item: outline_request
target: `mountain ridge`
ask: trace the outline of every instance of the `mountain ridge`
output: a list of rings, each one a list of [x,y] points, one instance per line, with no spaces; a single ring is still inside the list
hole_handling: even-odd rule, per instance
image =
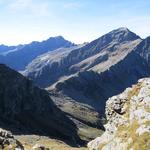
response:
[[[143,78],[138,81],[138,83],[129,88],[128,88],[122,93],[118,95],[116,95],[108,99],[106,106],[106,114],[108,121],[106,125],[105,126],[106,130],[103,135],[88,143],[88,146],[89,150],[121,150],[126,150],[130,149],[137,150],[141,149],[142,150],[148,150],[150,146],[150,140],[149,142],[150,134],[150,113],[149,109],[150,107],[149,94],[150,78]]]
[[[53,74],[50,72],[57,74],[58,71],[56,70],[61,70],[58,76],[55,80],[57,81],[60,78],[67,75],[67,76],[73,74],[77,72],[81,69],[86,66],[88,66],[91,61],[88,61],[87,64],[84,64],[79,67],[79,69],[77,69],[76,65],[89,58],[93,56],[93,57],[97,55],[102,53],[104,50],[104,53],[102,57],[98,55],[98,59],[93,58],[93,60],[92,61],[97,63],[103,61],[103,58],[105,62],[108,58],[107,58],[108,53],[112,53],[114,51],[119,51],[119,47],[123,44],[129,45],[128,40],[130,39],[132,40],[129,42],[133,42],[137,40],[137,44],[142,39],[135,34],[128,30],[123,28],[118,28],[120,29],[114,30],[91,42],[80,48],[74,49],[69,53],[65,56],[61,56],[61,60],[57,61],[57,57],[54,63],[49,62],[48,65],[48,67],[43,65],[42,62],[41,63],[39,59],[36,63],[33,62],[37,60],[36,59],[31,62],[26,68],[25,73],[25,75],[34,81],[35,79],[35,83],[42,87],[49,87],[52,81],[49,77],[45,77],[45,78],[47,81],[47,85],[42,85],[42,77],[39,76],[42,75],[48,75]],[[38,62],[39,66],[43,66],[39,71],[35,72],[36,65]],[[56,71],[55,71],[50,67],[54,65]],[[36,79],[36,75],[38,74],[38,76]],[[136,46],[136,41],[133,45],[135,44]],[[129,47],[128,49],[133,49]],[[34,68],[32,72],[32,67]],[[128,38],[129,35],[129,39]]]
[[[24,70],[27,64],[29,63],[38,56],[46,52],[54,50],[61,47],[69,47],[74,45],[74,44],[66,40],[61,36],[56,36],[58,37],[52,37],[48,39],[41,42],[39,42],[35,41],[30,43],[31,44],[26,44],[13,51],[11,51],[7,53],[4,55],[0,55],[0,63],[3,63],[16,70]],[[18,61],[13,61],[16,60]]]

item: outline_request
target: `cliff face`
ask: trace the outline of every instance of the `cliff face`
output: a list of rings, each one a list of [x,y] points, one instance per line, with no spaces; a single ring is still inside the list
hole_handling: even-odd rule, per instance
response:
[[[88,146],[90,150],[141,150],[149,150],[150,146],[150,78],[145,78],[138,81],[137,85],[133,85],[132,88],[128,88],[122,93],[116,96],[109,98],[106,104],[106,116],[108,121],[106,125],[105,126],[106,130],[103,135],[88,143]]]

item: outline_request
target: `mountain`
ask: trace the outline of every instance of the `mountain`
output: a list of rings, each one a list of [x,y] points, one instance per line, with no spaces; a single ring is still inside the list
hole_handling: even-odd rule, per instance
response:
[[[33,134],[44,135],[57,138],[68,141],[74,144],[80,143],[80,139],[77,134],[77,128],[75,124],[59,109],[56,106],[52,101],[47,92],[33,85],[31,81],[27,79],[23,76],[15,71],[9,68],[4,65],[0,64],[0,127],[4,129],[10,130],[13,134],[18,135],[24,135],[29,134],[27,135]]]
[[[88,146],[89,150],[130,150],[128,149],[137,150],[149,150],[150,144],[150,94],[149,96],[150,90],[150,78],[143,78],[145,79],[140,79],[137,84],[132,86],[132,88],[128,88],[122,93],[118,95],[112,97],[107,100],[106,105],[106,115],[108,122],[105,126],[106,130],[103,135],[88,143]]]
[[[147,61],[147,62],[150,66],[150,37],[148,37],[140,43],[135,49],[136,52]]]
[[[55,60],[54,58],[52,62],[52,57],[50,55],[46,54],[32,61],[26,68],[24,75],[28,77],[41,87],[46,87],[50,86],[61,78],[65,76],[70,76],[68,75],[74,74],[80,71],[85,71],[90,69],[97,65],[105,62],[109,64],[109,66],[114,64],[121,59],[128,53],[141,41],[140,37],[125,28],[120,28],[118,29],[113,31],[89,43],[84,46],[72,50],[68,53],[65,55],[55,55]],[[42,62],[46,59],[46,63]]]
[[[19,46],[12,46],[0,45],[0,54],[3,54],[8,52],[17,48]]]
[[[34,59],[38,56],[47,52],[50,51],[54,50],[61,47],[69,47],[74,45],[74,44],[66,40],[61,36],[56,36],[58,37],[52,37],[47,40],[40,42],[36,42],[36,41],[29,44],[23,45],[18,48],[15,49],[7,53],[4,54],[6,55],[0,55],[0,63],[3,63],[16,70],[24,70],[27,65]]]
[[[93,131],[96,133],[102,133],[104,129],[102,125],[105,121],[105,105],[108,98],[121,92],[126,88],[137,82],[138,79],[150,75],[150,69],[148,63],[143,56],[142,58],[139,51],[137,51],[137,47],[143,40],[138,36],[129,30],[125,28],[118,28],[120,29],[114,30],[92,42],[87,44],[80,47],[74,48],[69,50],[65,49],[62,50],[65,54],[62,53],[60,49],[40,56],[31,62],[26,68],[24,74],[28,77],[33,80],[33,82],[39,86],[46,88],[55,104],[63,111],[69,115],[74,121],[81,132],[80,134],[88,141],[94,135],[91,131],[91,127],[97,128],[103,130],[101,131]],[[87,132],[91,134],[85,134],[85,130]],[[88,128],[84,129],[86,125]]]
[[[42,55],[41,55],[35,59],[26,67],[25,71],[22,72],[23,74],[34,81],[34,83],[39,85],[42,87],[48,85],[46,84],[51,84],[55,83],[62,74],[66,74],[65,73],[67,70],[67,60],[66,62],[62,59],[65,57],[72,51],[74,51],[74,50],[84,46],[84,44],[82,45],[73,46],[69,48],[60,48],[53,51],[48,52]]]
[[[143,77],[145,77],[150,76],[150,68],[147,62],[134,51],[130,53],[125,57],[125,58],[116,64],[112,66],[107,70],[103,72],[99,73],[91,70],[89,71],[85,71],[81,72],[55,84],[55,86],[47,88],[49,92],[55,93],[57,96],[54,97],[54,99],[60,95],[64,95],[63,99],[67,99],[67,97],[75,101],[90,105],[91,106],[97,110],[100,114],[104,114],[105,105],[106,101],[108,98],[121,92],[127,87],[128,87],[137,82],[137,80]]]

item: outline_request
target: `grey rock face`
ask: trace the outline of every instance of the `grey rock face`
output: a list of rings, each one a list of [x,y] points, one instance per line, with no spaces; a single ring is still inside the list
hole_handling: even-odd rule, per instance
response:
[[[20,74],[9,68],[4,65],[0,65],[0,123],[1,127],[5,128],[9,128],[11,130],[16,134],[21,134],[19,133],[27,134],[27,133],[47,135],[50,136],[68,140],[68,139],[73,142],[77,142],[79,139],[76,132],[76,127],[74,123],[67,117],[66,117],[64,113],[59,110],[52,101],[47,92],[46,91],[34,86],[31,82]]]

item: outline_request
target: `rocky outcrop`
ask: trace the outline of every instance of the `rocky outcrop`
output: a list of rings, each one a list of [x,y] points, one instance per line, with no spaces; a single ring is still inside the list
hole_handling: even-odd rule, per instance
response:
[[[139,80],[137,85],[133,85],[132,88],[128,88],[122,93],[118,95],[108,99],[107,103],[106,104],[106,115],[108,122],[105,126],[106,130],[103,135],[88,143],[88,148],[91,150],[140,150],[138,149],[145,150],[149,150],[150,144],[150,90],[150,78],[146,78]]]
[[[22,144],[17,140],[15,139],[11,132],[5,130],[0,128],[0,149],[16,150],[24,150],[24,148]]]

